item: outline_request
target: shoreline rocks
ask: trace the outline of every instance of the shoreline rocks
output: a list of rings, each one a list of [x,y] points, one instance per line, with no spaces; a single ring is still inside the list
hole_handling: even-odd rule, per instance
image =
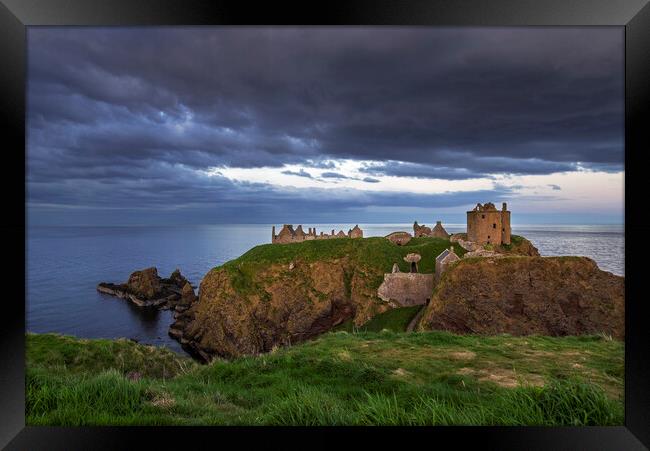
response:
[[[189,309],[199,300],[188,281],[183,287],[181,294],[181,302],[174,307],[175,311],[173,316],[175,321],[170,325],[168,332],[169,336],[179,342],[184,350],[194,357],[204,361],[209,361],[209,356],[203,353],[198,349],[194,349],[189,340],[183,336],[185,327],[194,319],[194,313]]]
[[[127,300],[139,307],[154,307],[163,310],[180,308],[187,309],[193,300],[194,293],[191,285],[177,268],[169,278],[161,278],[158,274],[156,266],[133,272],[126,283],[118,284],[102,282],[97,285],[98,292]]]
[[[187,338],[183,337],[183,330],[194,316],[190,309],[198,300],[191,283],[181,273],[177,268],[168,278],[159,277],[156,266],[145,269],[133,272],[126,283],[119,284],[102,282],[97,285],[98,292],[124,299],[139,307],[148,308],[157,308],[161,310],[173,310],[173,321],[168,330],[168,335],[179,342],[184,350],[197,360],[210,361],[210,356],[202,350],[193,345]]]

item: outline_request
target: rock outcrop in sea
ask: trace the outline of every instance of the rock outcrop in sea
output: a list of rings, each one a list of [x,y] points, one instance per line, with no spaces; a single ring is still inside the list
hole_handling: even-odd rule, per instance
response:
[[[133,272],[126,283],[118,284],[102,282],[98,284],[97,291],[110,295],[125,299],[141,307],[155,307],[161,309],[175,309],[180,312],[186,310],[195,299],[193,289],[190,283],[177,269],[167,278],[161,278],[158,274],[156,266]]]

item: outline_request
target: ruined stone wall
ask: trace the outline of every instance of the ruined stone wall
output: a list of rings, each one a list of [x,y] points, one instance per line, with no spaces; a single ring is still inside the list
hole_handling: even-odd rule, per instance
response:
[[[417,221],[413,224],[414,234],[415,237],[430,236],[432,232],[431,228],[427,227],[424,225],[418,225]]]
[[[320,239],[347,238],[363,238],[363,231],[357,226],[349,231],[347,234],[341,230],[337,234],[333,228],[330,235],[322,232],[318,235],[315,228],[308,228],[308,232],[304,232],[301,224],[294,230],[292,225],[284,224],[280,231],[276,236],[275,231],[275,226],[272,227],[272,243],[282,244],[306,241]]]
[[[442,225],[441,221],[437,221],[435,226],[433,229],[424,225],[420,225],[415,221],[413,227],[415,237],[431,237],[448,238],[449,235]]]
[[[355,227],[349,230],[348,235],[351,238],[363,238],[363,231],[356,225]]]
[[[511,225],[510,218],[511,214],[510,211],[502,211],[502,244],[511,244]]]
[[[380,286],[377,293],[382,300],[389,302],[395,302],[401,306],[425,305],[432,295],[434,283],[434,274],[406,273],[397,273],[384,274],[384,281]]]
[[[412,237],[408,232],[394,232],[384,237],[393,243],[397,245],[404,245],[409,242]]]
[[[445,238],[445,239],[449,238],[449,235],[442,225],[441,221],[437,221],[435,226],[432,231],[431,234],[432,237]]]
[[[295,237],[295,233],[291,225],[284,225],[280,232],[274,236],[272,242],[275,243],[289,243],[294,241]]]

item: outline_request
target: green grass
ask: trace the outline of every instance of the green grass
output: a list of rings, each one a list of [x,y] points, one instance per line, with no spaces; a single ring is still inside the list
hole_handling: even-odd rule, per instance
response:
[[[515,246],[515,247],[520,245],[523,243],[524,239],[523,237],[516,235],[511,235],[510,239],[511,245],[511,246]]]
[[[502,249],[500,250],[511,251],[515,250],[524,244],[525,238],[521,236],[515,235],[511,235],[510,240],[510,244],[501,244],[499,247]]]
[[[27,357],[28,367],[44,367],[48,368],[60,366],[67,372],[73,374],[92,372],[97,373],[105,370],[116,369],[125,374],[132,372],[137,372],[144,376],[159,378],[168,378],[173,377],[185,371],[195,363],[168,349],[161,347],[140,345],[133,341],[125,339],[111,340],[92,340],[52,334],[27,334],[27,339],[29,350]]]
[[[341,424],[424,425],[464,424],[503,425],[623,425],[623,343],[604,336],[561,337],[459,336],[444,332],[400,333],[388,332],[329,333],[311,341],[265,355],[215,361],[205,366],[169,352],[124,341],[82,340],[50,334],[27,336],[27,424],[32,425],[325,425]],[[136,369],[144,376],[135,382],[125,374]]]
[[[394,332],[405,332],[407,327],[411,321],[423,307],[421,304],[416,306],[395,308],[376,315],[363,325],[355,329],[354,325],[351,319],[344,322],[334,328],[333,331],[342,331],[351,332],[355,331],[364,332],[380,332],[385,329]]]
[[[262,291],[260,285],[255,280],[255,275],[271,264],[284,264],[301,261],[307,262],[340,260],[345,259],[349,261],[349,267],[376,274],[381,274],[390,272],[394,263],[398,264],[402,272],[410,271],[409,264],[402,259],[406,254],[414,252],[420,254],[422,258],[418,264],[420,273],[435,273],[435,258],[445,249],[452,245],[448,240],[440,238],[422,237],[411,239],[407,245],[398,246],[380,236],[360,239],[337,239],[315,240],[286,244],[268,244],[256,246],[241,256],[221,266],[229,272],[234,288],[241,293],[246,293]],[[453,244],[455,252],[461,257],[466,251],[457,244]],[[381,276],[372,282],[377,288],[383,279]],[[346,277],[352,277],[351,273]]]

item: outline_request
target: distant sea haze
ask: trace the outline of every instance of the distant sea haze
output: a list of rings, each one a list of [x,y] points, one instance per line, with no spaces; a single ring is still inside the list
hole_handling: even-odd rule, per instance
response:
[[[33,332],[55,332],[89,338],[133,338],[144,343],[168,346],[177,351],[181,350],[177,342],[168,337],[167,331],[173,315],[168,311],[144,311],[123,300],[100,294],[95,290],[98,282],[125,282],[132,271],[155,265],[160,275],[166,277],[177,267],[196,287],[210,269],[239,256],[256,245],[270,243],[272,225],[278,229],[282,224],[234,224],[222,225],[139,227],[30,227],[27,231],[27,330]],[[513,225],[513,233],[528,238],[544,256],[571,255],[587,256],[595,260],[601,269],[624,276],[624,225]],[[396,230],[412,231],[412,224],[359,224],[366,236],[384,236]],[[316,227],[318,233],[342,230],[346,232],[356,224],[306,224],[302,227]],[[449,233],[465,232],[465,224],[443,224]]]

